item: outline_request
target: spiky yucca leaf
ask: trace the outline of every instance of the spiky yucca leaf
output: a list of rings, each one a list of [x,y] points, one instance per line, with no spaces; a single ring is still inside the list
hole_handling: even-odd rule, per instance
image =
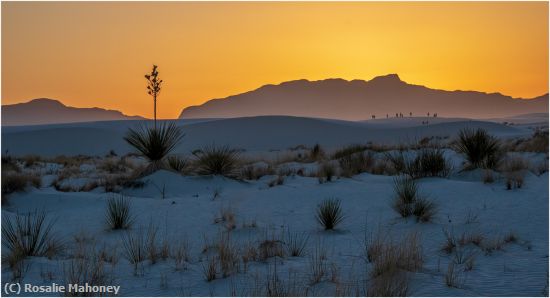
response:
[[[486,130],[480,128],[474,131],[474,130],[466,128],[461,130],[458,135],[458,138],[454,147],[456,151],[463,154],[473,168],[488,168],[492,169],[496,167],[502,158],[502,154],[499,140],[496,138],[488,134]]]
[[[19,253],[24,256],[42,256],[47,252],[48,244],[52,239],[52,230],[54,222],[55,221],[47,219],[46,211],[35,211],[24,215],[16,214],[15,217],[4,216],[2,220],[2,225],[1,229],[2,233],[2,245],[10,251]]]
[[[228,176],[232,175],[239,161],[239,155],[238,151],[227,146],[223,146],[209,145],[211,146],[206,146],[202,149],[194,152],[193,153],[197,159],[196,161],[198,173],[202,175],[221,175]]]
[[[323,226],[325,230],[331,230],[335,228],[344,218],[342,210],[340,204],[340,200],[336,199],[327,199],[323,201],[318,205],[316,217],[317,221]]]
[[[164,159],[177,145],[184,135],[180,127],[176,126],[172,121],[168,123],[164,123],[156,128],[141,126],[139,128],[135,129],[130,128],[123,140],[127,142],[147,158],[150,162],[158,162]]]
[[[112,197],[107,200],[107,207],[106,220],[109,227],[114,230],[119,229],[126,229],[130,227],[134,219],[131,213],[131,208],[130,201],[122,195],[116,197]]]

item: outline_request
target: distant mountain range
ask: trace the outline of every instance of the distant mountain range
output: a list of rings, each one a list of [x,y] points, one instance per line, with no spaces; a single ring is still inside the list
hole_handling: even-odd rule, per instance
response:
[[[373,114],[378,118],[395,117],[395,113],[401,113],[405,116],[423,116],[436,113],[442,117],[458,117],[481,118],[501,117],[529,113],[548,113],[548,94],[531,99],[515,98],[497,93],[486,93],[474,91],[450,91],[431,89],[424,86],[409,84],[401,80],[396,73],[377,77],[369,81],[359,80],[328,79],[317,81],[300,80],[285,82],[278,85],[266,85],[252,91],[219,99],[212,99],[201,105],[187,107],[180,113],[180,118],[225,118],[264,115],[284,115],[355,120],[371,119]]]
[[[2,105],[1,113],[2,117],[2,126],[29,125],[81,122],[119,120],[137,120],[145,118],[138,116],[129,116],[125,115],[119,111],[113,110],[108,110],[96,107],[92,108],[80,108],[70,107],[65,105],[59,101],[45,98],[38,98],[25,103]]]

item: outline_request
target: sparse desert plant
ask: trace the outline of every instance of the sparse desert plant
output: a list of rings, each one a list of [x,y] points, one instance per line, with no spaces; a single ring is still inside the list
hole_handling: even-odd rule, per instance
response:
[[[319,178],[319,182],[321,183],[326,182],[331,182],[336,174],[336,169],[334,165],[330,162],[323,162],[320,166],[317,173],[317,177]]]
[[[449,262],[448,268],[444,278],[445,283],[448,287],[459,288],[462,286],[463,282],[463,272],[456,266],[454,262]]]
[[[326,199],[321,202],[317,207],[316,218],[319,224],[326,230],[332,230],[339,224],[343,221],[344,217],[340,201],[339,199],[331,198],[330,199]]]
[[[156,118],[156,113],[157,107],[156,109],[157,97],[161,90],[161,86],[163,82],[164,81],[158,78],[158,73],[159,75],[158,70],[157,71],[158,66],[154,64],[152,70],[150,74],[146,74],[145,77],[147,81],[147,88],[148,94],[152,96],[154,101],[154,124],[155,130],[157,126],[156,124],[157,116]]]
[[[188,166],[188,162],[185,158],[175,155],[169,155],[166,160],[167,160],[168,167],[172,170],[178,173],[183,173]]]
[[[11,193],[24,191],[28,186],[32,186],[38,188],[41,186],[41,178],[36,174],[25,173],[11,172],[6,172],[2,171],[1,188],[2,186],[2,197],[6,196]]]
[[[287,248],[288,255],[295,257],[300,257],[304,255],[306,246],[309,239],[309,234],[305,233],[292,232],[288,229],[285,243]]]
[[[501,250],[504,244],[504,242],[501,236],[498,235],[493,237],[485,239],[484,240],[481,246],[482,250],[488,255],[495,251]]]
[[[54,237],[52,230],[55,221],[48,218],[46,212],[37,210],[23,215],[18,213],[14,216],[3,216],[2,223],[2,245],[9,251],[18,255],[25,256],[45,256],[48,250],[48,247]]]
[[[311,284],[316,284],[320,282],[327,273],[327,267],[326,254],[325,249],[321,241],[318,241],[313,251],[310,256],[309,262],[310,274],[310,280]]]
[[[447,229],[443,228],[443,232],[445,237],[445,241],[443,247],[442,245],[442,250],[448,254],[452,253],[457,246],[457,241],[452,230],[450,231]]]
[[[19,249],[14,251],[9,251],[2,255],[2,264],[7,264],[11,271],[11,276],[12,274],[11,280],[14,282],[20,282],[24,277],[29,268],[29,264],[26,260],[26,255],[25,257]]]
[[[237,225],[236,224],[236,218],[234,210],[230,207],[222,207],[219,212],[219,216],[215,218],[214,223],[222,223],[227,230],[229,231],[235,229]]]
[[[205,280],[209,282],[215,280],[217,276],[217,262],[216,258],[212,257],[208,257],[206,263],[207,264],[202,263],[203,275],[205,279]]]
[[[259,260],[265,261],[269,258],[276,257],[284,257],[285,253],[283,245],[283,241],[277,238],[271,237],[273,238],[266,238],[259,244],[258,248]]]
[[[63,268],[63,279],[66,286],[75,284],[79,285],[100,286],[112,283],[112,279],[105,269],[103,261],[94,254],[85,258],[71,259],[68,264],[65,264]],[[67,291],[68,296],[95,296],[94,292],[73,292]]]
[[[450,164],[445,157],[442,149],[436,148],[425,148],[420,150],[415,158],[411,163],[407,163],[407,171],[410,176],[414,178],[433,177],[446,177],[450,174],[451,170]]]
[[[502,163],[501,170],[503,172],[506,179],[506,185],[508,190],[515,188],[522,188],[524,181],[524,177],[529,167],[529,162],[525,159],[521,157],[517,156],[510,157],[506,157]]]
[[[433,202],[428,200],[424,198],[417,198],[413,205],[412,214],[417,217],[417,220],[421,222],[429,222],[433,219],[437,212],[437,206]]]
[[[123,256],[134,266],[134,273],[137,275],[139,264],[149,258],[153,264],[156,260],[157,255],[156,244],[156,235],[157,229],[151,223],[146,230],[140,227],[137,231],[130,232],[129,231],[122,235]]]
[[[311,161],[315,161],[323,159],[325,155],[324,151],[320,145],[319,144],[315,144],[313,147],[309,152],[309,158]]]
[[[372,152],[359,151],[349,154],[341,156],[338,160],[341,170],[342,176],[346,177],[350,177],[361,173],[369,171],[373,166],[375,161]]]
[[[419,234],[416,232],[411,232],[403,237],[400,242],[395,242],[388,238],[382,238],[386,240],[383,242],[379,253],[373,256],[373,266],[371,272],[371,277],[377,277],[389,272],[389,273],[401,270],[414,272],[422,268],[424,261],[422,248]]]
[[[197,172],[201,175],[216,175],[231,176],[235,174],[234,172],[239,162],[239,155],[238,151],[227,146],[208,145],[200,150],[196,150],[192,153],[196,158]]]
[[[368,149],[368,147],[364,145],[357,144],[353,144],[344,147],[334,152],[333,156],[332,154],[332,159],[336,159],[337,160],[344,157],[352,155],[356,153],[360,153],[363,152]]]
[[[148,168],[149,171],[154,171],[163,167],[163,161],[168,154],[173,151],[184,135],[180,127],[178,127],[174,122],[166,122],[161,124],[158,128],[152,128],[145,126],[140,126],[135,129],[130,128],[124,138],[124,140],[136,149],[145,157],[149,160],[150,164]]]
[[[224,278],[229,276],[239,270],[239,253],[237,248],[235,244],[231,240],[228,234],[220,234],[217,246],[219,259],[219,263],[222,275]]]
[[[239,178],[241,179],[250,180],[257,180],[262,177],[267,175],[271,175],[275,174],[275,170],[273,168],[271,164],[267,165],[269,166],[265,166],[257,167],[253,165],[247,165],[242,168],[240,172]]]
[[[368,286],[367,291],[367,297],[404,297],[408,296],[409,288],[409,280],[407,272],[401,271],[396,269],[393,271],[387,272],[371,280]]]
[[[514,243],[518,242],[518,237],[515,232],[511,231],[506,234],[505,235],[503,238],[504,243]]]
[[[118,196],[113,196],[107,199],[107,204],[106,221],[110,229],[115,230],[122,229],[126,229],[130,227],[134,219],[132,214],[130,201],[122,195]]]
[[[493,169],[497,167],[502,157],[502,153],[499,140],[495,137],[490,135],[486,130],[479,128],[475,131],[471,129],[465,128],[458,133],[458,137],[454,145],[454,149],[465,157],[471,168],[480,168]]]
[[[392,204],[393,209],[397,212],[403,217],[407,217],[413,214],[414,203],[418,200],[418,187],[415,181],[412,178],[404,176],[406,177],[398,177],[394,179],[393,187],[395,194],[394,200]]]
[[[548,131],[544,131],[540,129],[536,129],[533,134],[531,138],[520,143],[515,149],[516,151],[531,152],[548,153],[549,139],[549,135]]]

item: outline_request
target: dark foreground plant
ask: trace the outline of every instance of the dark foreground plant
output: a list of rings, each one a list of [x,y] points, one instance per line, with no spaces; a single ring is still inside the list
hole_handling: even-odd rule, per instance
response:
[[[175,148],[184,135],[180,127],[176,126],[176,123],[162,123],[158,128],[152,128],[144,126],[140,126],[139,128],[135,129],[130,128],[124,139],[127,142],[137,150],[151,162],[160,162]]]
[[[499,140],[490,134],[485,130],[480,128],[476,130],[465,128],[460,131],[454,147],[455,150],[463,155],[469,163],[472,168],[484,168],[493,169],[497,167],[501,159],[502,155]]]
[[[318,205],[317,210],[316,218],[319,223],[323,226],[325,230],[331,230],[335,228],[343,219],[343,213],[340,204],[340,200],[336,199],[327,199],[323,201]]]
[[[220,175],[229,176],[233,174],[236,167],[238,165],[239,157],[238,151],[227,146],[222,146],[210,145],[198,150],[194,151],[193,154],[196,158],[197,172],[202,175]]]
[[[53,238],[52,231],[54,221],[47,218],[46,211],[35,211],[24,215],[16,213],[15,217],[4,216],[2,220],[2,245],[10,251],[15,252],[23,256],[42,256],[46,254]]]
[[[107,200],[107,207],[106,220],[109,227],[114,230],[119,229],[126,229],[130,227],[133,221],[133,218],[131,214],[131,208],[130,201],[122,195],[118,196],[112,197]]]

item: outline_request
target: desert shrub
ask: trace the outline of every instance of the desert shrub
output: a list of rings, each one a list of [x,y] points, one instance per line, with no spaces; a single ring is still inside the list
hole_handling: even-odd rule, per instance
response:
[[[497,167],[502,157],[502,154],[499,141],[496,137],[492,136],[485,130],[480,128],[476,130],[465,128],[460,131],[457,139],[454,145],[454,149],[465,157],[471,167],[476,168],[484,168],[493,169]]]
[[[53,234],[52,229],[55,221],[48,218],[45,211],[35,211],[24,215],[17,213],[15,217],[7,216],[3,216],[1,229],[2,233],[2,245],[10,251],[21,256],[45,256],[48,251],[49,246],[53,240]]]
[[[26,155],[22,157],[22,160],[25,167],[32,167],[39,163],[42,160],[40,156],[36,155]]]
[[[320,145],[319,144],[315,144],[313,148],[310,149],[309,154],[309,159],[310,161],[314,161],[323,159],[325,155],[324,151]]]
[[[505,158],[500,169],[504,174],[506,181],[506,185],[508,190],[515,188],[521,188],[523,185],[525,175],[529,167],[529,162],[523,158],[518,156],[514,156]]]
[[[13,172],[7,173],[2,173],[2,179],[1,183],[2,189],[2,196],[5,196],[11,193],[25,191],[27,186],[31,185],[37,188],[41,187],[41,179],[39,175],[33,174],[29,174]]]
[[[26,260],[26,256],[22,254],[20,250],[10,251],[2,255],[2,264],[6,264],[10,268],[12,277],[11,276],[11,281],[16,282],[21,282],[29,268],[29,264]]]
[[[239,177],[240,179],[251,180],[257,180],[262,177],[267,175],[271,175],[275,174],[275,171],[271,165],[269,165],[266,167],[256,167],[253,165],[246,165],[241,169]]]
[[[168,168],[174,171],[179,173],[183,173],[185,169],[186,169],[188,165],[188,161],[184,158],[176,155],[172,155],[168,156],[166,160],[167,160]]]
[[[109,158],[106,158],[99,164],[98,169],[102,170],[109,173],[123,173],[127,172],[130,168],[132,168],[131,164],[128,162],[126,158],[107,157]]]
[[[331,230],[335,228],[339,224],[343,221],[344,217],[342,209],[341,210],[340,200],[336,199],[324,199],[317,207],[316,218],[319,224],[326,230]]]
[[[516,151],[531,152],[548,153],[549,139],[549,135],[548,131],[544,131],[539,129],[536,129],[531,138],[520,143],[515,149]]]
[[[232,176],[239,162],[239,155],[238,151],[227,146],[208,145],[200,150],[196,150],[192,153],[196,158],[197,172],[201,175],[215,175]]]
[[[423,197],[419,194],[418,187],[414,179],[406,176],[395,178],[393,186],[395,194],[392,204],[392,208],[403,217],[407,217],[412,215],[416,216],[418,222],[430,222],[436,214],[437,210],[437,206],[431,201]]]
[[[7,153],[1,156],[1,165],[2,173],[8,172],[11,171],[16,172],[20,172],[21,170],[20,166],[18,165],[17,160]]]
[[[403,152],[389,153],[385,154],[387,160],[393,168],[393,172],[397,174],[404,174],[408,175],[412,178],[415,179],[427,177],[447,177],[451,171],[451,166],[448,160],[444,156],[443,150],[436,148],[425,148],[420,150],[419,150],[414,158],[405,156]]]
[[[359,151],[361,152],[356,152],[348,155],[344,155],[338,159],[339,164],[342,171],[342,176],[346,177],[350,177],[361,173],[369,171],[372,167],[374,163],[374,159],[373,154],[369,151],[370,152]]]
[[[130,201],[122,195],[110,197],[107,201],[106,221],[110,229],[116,230],[119,229],[126,229],[130,227],[134,219],[132,215]]]
[[[280,239],[275,238],[267,238],[261,241],[258,247],[258,254],[259,260],[265,261],[266,260],[273,257],[284,257],[285,253],[283,243]]]
[[[451,168],[450,164],[444,156],[443,150],[435,148],[425,148],[420,150],[412,163],[408,165],[408,173],[411,177],[415,178],[432,177],[446,177],[450,174]]]
[[[142,227],[136,231],[132,232],[129,231],[122,235],[123,256],[134,266],[134,274],[138,274],[138,268],[141,262],[145,261],[146,259],[150,259],[151,263],[155,263],[157,257],[156,238],[157,228],[150,224],[145,231]]]
[[[130,128],[124,138],[124,140],[132,146],[157,167],[161,166],[160,162],[171,152],[173,151],[184,135],[180,127],[179,127],[174,123],[170,123],[164,122],[159,127],[151,128],[153,127],[141,126],[136,129]]]
[[[356,153],[361,153],[367,150],[367,146],[357,144],[353,144],[343,147],[344,148],[338,150],[333,153],[332,158],[337,160],[344,157],[355,154]]]
[[[330,162],[325,162],[320,165],[320,166],[317,173],[317,177],[319,178],[319,182],[321,183],[326,182],[331,182],[336,174],[336,169],[332,163]]]
[[[300,257],[304,255],[306,246],[309,239],[309,235],[307,233],[303,233],[291,232],[290,229],[287,233],[286,241],[285,242],[287,249],[288,255],[295,257]]]

